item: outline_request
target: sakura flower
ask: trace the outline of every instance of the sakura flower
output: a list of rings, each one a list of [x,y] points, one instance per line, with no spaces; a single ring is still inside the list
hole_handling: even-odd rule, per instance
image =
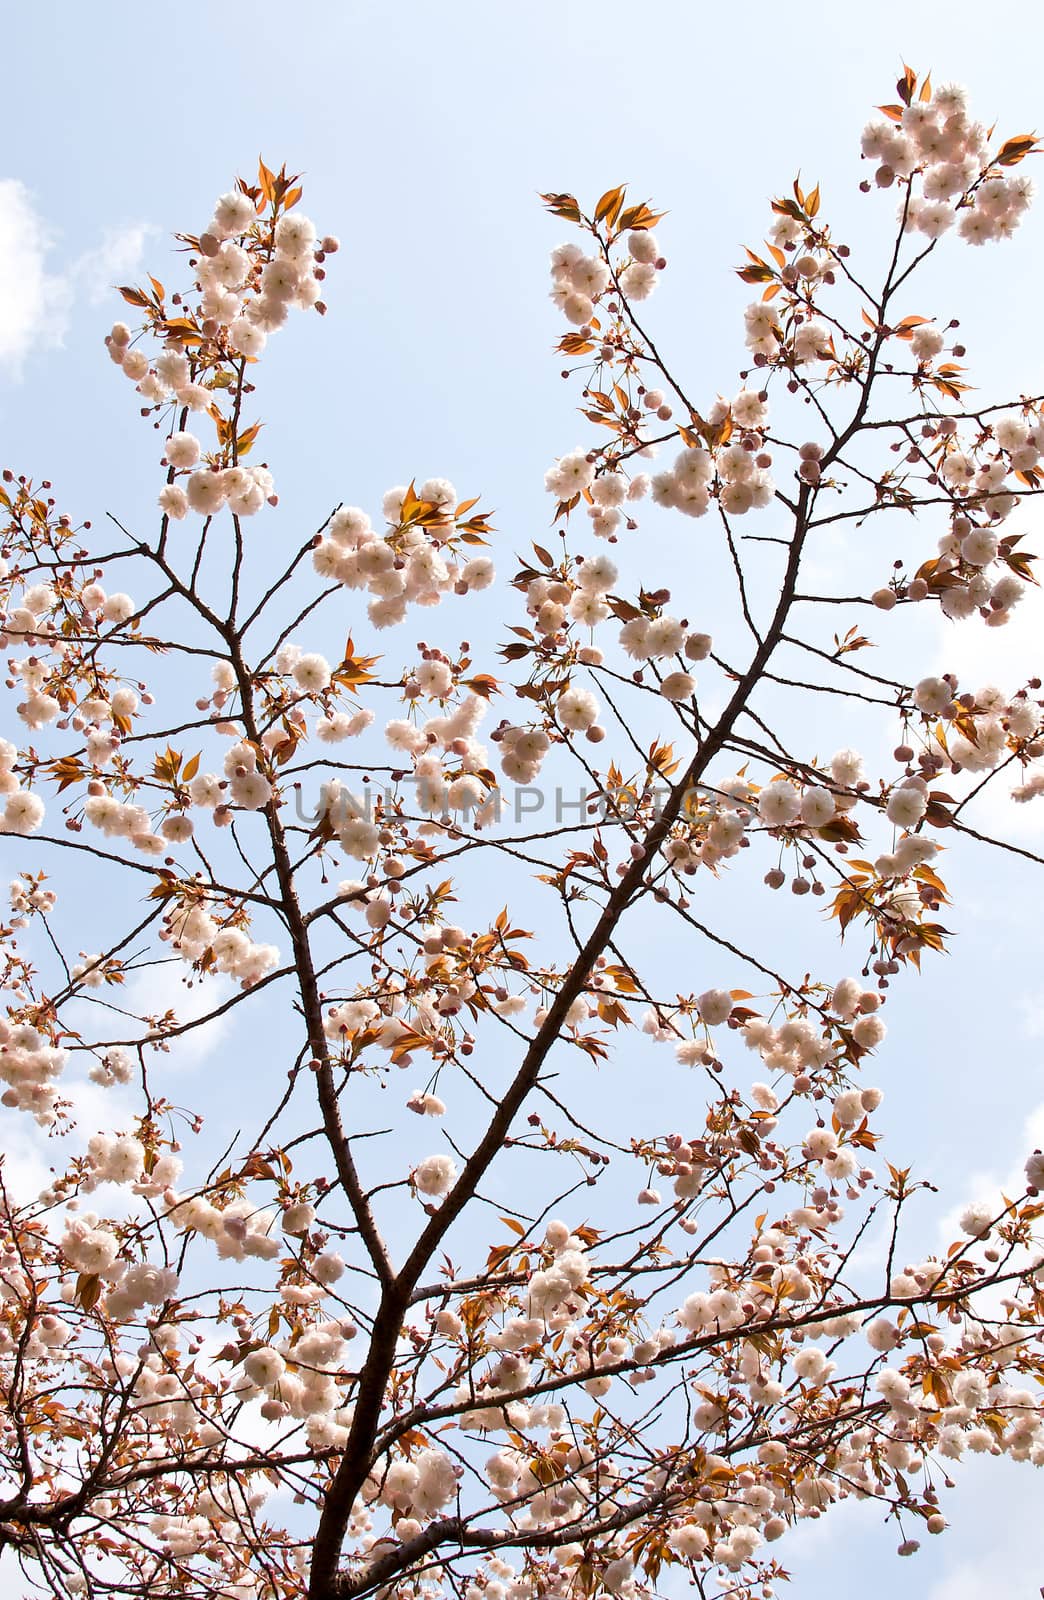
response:
[[[413,1176],[416,1187],[422,1194],[437,1198],[447,1193],[457,1178],[456,1165],[450,1156],[441,1153],[424,1158],[414,1170]]]

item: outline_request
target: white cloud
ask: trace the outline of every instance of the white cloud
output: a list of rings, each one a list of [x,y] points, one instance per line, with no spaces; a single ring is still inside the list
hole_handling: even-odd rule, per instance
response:
[[[85,998],[76,1005],[75,1024],[85,1036],[97,1041],[138,1036],[143,1030],[133,1019],[148,1016],[159,1017],[172,1010],[179,1024],[201,1023],[173,1039],[165,1052],[151,1053],[148,1059],[160,1064],[163,1072],[196,1068],[214,1052],[233,1020],[229,1012],[210,1021],[200,1020],[228,999],[233,990],[228,979],[214,975],[188,982],[192,975],[181,961],[171,961],[143,968],[132,975],[123,987],[109,996],[121,1012],[108,1011]]]
[[[961,688],[975,691],[988,684],[995,684],[1011,693],[1024,685],[1028,674],[1041,664],[1040,644],[1044,622],[1044,596],[1036,587],[1028,587],[1025,596],[1012,613],[1010,621],[1002,628],[990,628],[977,616],[955,624],[939,617],[940,637],[938,651],[939,668],[958,673]]]
[[[107,299],[117,285],[132,278],[139,272],[146,242],[157,230],[149,224],[136,223],[105,230],[100,244],[77,258],[69,269],[68,277],[92,305]]]
[[[1028,678],[1044,670],[1041,641],[1044,636],[1044,590],[1028,584],[1023,598],[1014,609],[1009,622],[1001,628],[988,628],[978,615],[954,624],[937,612],[937,653],[933,671],[957,673],[961,690],[975,692],[991,684],[1010,694],[1025,686]],[[980,830],[1016,842],[1031,844],[1044,830],[1044,801],[1038,799],[1021,805],[1011,800],[1011,790],[1023,780],[1022,769],[1015,765],[985,789],[965,817]],[[1044,536],[1044,518],[1037,503],[1024,501],[1017,512],[1019,523],[1009,531],[1026,532],[1025,548],[1041,555]]]
[[[30,1204],[52,1183],[54,1171],[61,1172],[72,1155],[82,1154],[92,1133],[100,1129],[129,1128],[137,1110],[127,1090],[116,1088],[105,1089],[85,1079],[70,1078],[58,1080],[60,1097],[68,1103],[71,1126],[67,1132],[42,1130],[26,1113],[13,1112],[5,1120],[3,1151],[3,1178],[8,1194],[16,1204]],[[112,1189],[119,1200],[125,1199],[120,1190]]]
[[[1021,1034],[1030,1039],[1044,1038],[1044,995],[1023,996],[1019,1003],[1022,1019]]]
[[[4,1186],[9,1198],[17,1205],[33,1200],[51,1181],[50,1167],[54,1161],[50,1157],[46,1138],[36,1126],[25,1119],[12,1116],[6,1119],[2,1157],[2,1171]]]
[[[963,1198],[940,1221],[940,1244],[944,1247],[959,1235],[958,1219],[969,1204],[984,1202],[995,1206],[997,1213],[1001,1208],[1000,1195],[1015,1199],[1024,1194],[1026,1183],[1025,1161],[1031,1152],[1044,1147],[1044,1104],[1039,1104],[1029,1113],[1019,1135],[1009,1141],[1007,1149],[1001,1155],[1010,1162],[1007,1172],[1000,1176],[995,1172],[973,1172],[965,1178]]]
[[[20,379],[26,360],[34,350],[61,345],[75,302],[81,298],[92,304],[105,298],[115,284],[133,277],[138,272],[146,239],[154,230],[143,222],[106,228],[100,242],[62,266],[54,266],[55,239],[25,185],[15,178],[0,179],[0,369],[9,378]]]
[[[206,1021],[201,1021],[233,992],[229,980],[215,975],[190,987],[184,982],[188,970],[179,961],[141,969],[113,997],[118,1013],[84,999],[74,1003],[64,1013],[70,1025],[94,1043],[140,1035],[144,1030],[134,1019],[173,1011],[181,1024],[200,1020],[200,1026],[174,1039],[165,1053],[151,1052],[146,1057],[154,1083],[197,1068],[213,1055],[233,1021],[228,1014]],[[105,1088],[88,1081],[83,1057],[74,1055],[58,1089],[67,1102],[72,1126],[67,1134],[44,1133],[26,1116],[9,1118],[4,1140],[4,1180],[12,1197],[22,1204],[35,1198],[51,1181],[51,1167],[61,1170],[71,1155],[81,1153],[95,1131],[129,1127],[140,1110],[140,1095],[133,1082],[126,1087]],[[119,1211],[120,1192],[115,1189],[105,1203],[112,1215]]]
[[[953,1522],[953,1530],[940,1541],[949,1569],[927,1592],[927,1600],[980,1600],[989,1595],[1025,1596],[1029,1600],[1040,1594],[1041,1568],[1039,1549],[1034,1538],[1017,1536],[1017,1530],[1031,1528],[1039,1515],[1040,1481],[1033,1469],[985,1457],[962,1463],[957,1475],[957,1489],[943,1501],[942,1509]]]
[[[130,1008],[138,1014],[158,1015],[169,1009],[174,1011],[180,1023],[197,1022],[229,998],[234,989],[229,979],[211,975],[201,980],[197,977],[190,988],[186,981],[187,973],[182,962],[147,968],[136,974],[125,989]],[[194,1028],[174,1041],[163,1058],[165,1065],[173,1064],[182,1069],[197,1067],[213,1053],[231,1025],[233,1014],[227,1013]]]
[[[825,1559],[833,1560],[833,1552],[840,1552],[858,1534],[873,1536],[881,1521],[878,1509],[851,1497],[830,1507],[827,1515],[797,1522],[787,1535],[785,1565],[797,1568],[821,1566]]]
[[[791,1576],[791,1591],[805,1600],[829,1600],[841,1593],[849,1600],[876,1600],[884,1587],[897,1600],[981,1600],[990,1596],[1009,1596],[1035,1600],[1041,1580],[1039,1552],[1033,1539],[1012,1537],[1012,1530],[1031,1527],[1040,1495],[1039,1474],[1027,1465],[989,1457],[972,1456],[948,1465],[956,1486],[942,1494],[940,1507],[950,1527],[939,1539],[927,1535],[922,1528],[907,1524],[903,1530],[921,1539],[921,1550],[909,1561],[895,1554],[901,1535],[894,1522],[886,1522],[878,1505],[850,1500],[834,1505],[823,1518],[800,1522],[777,1548]]]
[[[34,346],[59,344],[66,323],[70,288],[61,277],[47,272],[45,262],[53,242],[23,183],[12,178],[0,180],[0,364],[19,377],[25,358]]]

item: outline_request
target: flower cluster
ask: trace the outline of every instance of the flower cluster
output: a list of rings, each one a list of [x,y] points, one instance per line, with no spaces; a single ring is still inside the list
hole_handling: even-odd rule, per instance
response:
[[[272,1212],[260,1209],[248,1200],[233,1199],[221,1208],[201,1195],[180,1199],[174,1195],[169,1203],[169,1220],[182,1232],[194,1232],[214,1243],[220,1258],[242,1261],[248,1258],[270,1261],[280,1254],[280,1240],[271,1232],[276,1218]]]
[[[869,123],[861,138],[862,156],[878,163],[874,177],[878,187],[888,188],[897,179],[911,179],[915,173],[921,176],[920,194],[906,202],[905,224],[935,240],[956,223],[961,238],[974,245],[1011,237],[1028,206],[1032,191],[1028,180],[1007,176],[989,151],[989,134],[982,124],[970,120],[965,92],[958,86],[944,86],[902,106],[886,108],[889,120]]]
[[[918,729],[921,747],[917,757],[920,772],[905,778],[889,799],[887,811],[891,820],[904,827],[912,828],[929,807],[930,794],[927,780],[947,769],[952,773],[990,773],[1014,755],[1026,769],[1042,752],[1038,743],[1044,723],[1044,705],[1027,687],[1010,696],[995,686],[960,692],[958,677],[952,673],[941,677],[931,676],[919,681],[912,692],[913,705],[920,714]],[[1034,768],[1014,791],[1015,799],[1025,801],[1037,792],[1039,768]],[[908,723],[908,737],[913,735],[915,725]]]
[[[1044,401],[972,409],[951,324],[906,314],[910,268],[951,220],[968,237],[1010,231],[1027,192],[1010,174],[1026,140],[991,155],[958,96],[903,80],[900,106],[865,139],[882,187],[899,182],[904,222],[872,293],[800,184],[775,203],[765,259],[748,252],[747,366],[698,409],[635,315],[664,268],[652,212],[610,189],[586,217],[569,195],[547,198],[587,236],[553,253],[553,301],[569,325],[557,348],[584,369],[581,412],[598,431],[549,468],[556,541],[522,559],[496,677],[471,643],[411,638],[389,666],[351,641],[490,588],[489,519],[442,477],[389,489],[378,517],[342,504],[271,567],[232,522],[275,498],[248,408],[257,358],[291,309],[318,305],[327,255],[284,172],[222,197],[205,231],[188,237],[189,293],[128,289],[148,338],[118,323],[108,344],[163,439],[162,518],[118,555],[55,509],[49,486],[3,474],[2,645],[26,748],[0,742],[4,833],[40,827],[40,792],[55,793],[66,834],[39,847],[108,875],[72,948],[43,875],[17,864],[1,944],[0,1099],[65,1133],[80,1095],[58,1100],[57,1079],[70,1060],[109,1096],[110,1126],[85,1135],[34,1203],[0,1194],[0,1379],[30,1431],[7,1441],[5,1519],[77,1591],[80,1551],[103,1550],[114,1593],[291,1600],[322,1553],[306,1519],[325,1505],[337,1549],[312,1586],[433,1596],[456,1583],[467,1600],[566,1600],[582,1591],[633,1600],[680,1575],[749,1600],[776,1582],[775,1541],[847,1496],[875,1498],[936,1534],[945,1526],[930,1459],[986,1451],[1044,1462],[1039,1150],[1016,1197],[963,1205],[950,1248],[877,1271],[857,1250],[870,1218],[897,1224],[917,1178],[876,1156],[881,1090],[866,1081],[894,1049],[889,1000],[898,973],[944,943],[938,837],[955,848],[980,786],[1009,764],[1021,768],[1020,800],[1044,791],[1042,686],[967,689],[949,672],[906,686],[857,624],[832,638],[801,621],[862,603],[872,626],[909,601],[1003,623],[1023,592],[1032,560],[1004,526],[1042,477]],[[293,1037],[281,1069],[253,1057],[237,1135],[215,1164],[201,1115],[171,1100],[167,1056],[195,1029],[269,1000]],[[738,880],[777,889],[789,886],[864,940],[846,976],[813,977],[790,942],[803,924],[795,901],[776,951],[756,915],[724,931],[716,897]],[[826,538],[858,539],[896,526],[889,583],[872,594],[811,594]],[[657,545],[628,549],[638,508],[699,519],[700,555],[657,586]],[[857,705],[900,729],[890,766],[824,742],[820,723]],[[503,833],[504,779],[559,807],[570,773],[569,812]],[[195,990],[189,1015],[138,983],[138,972]],[[602,1114],[622,1070],[631,1084],[626,1136]],[[267,1487],[298,1497],[293,1532],[264,1510]],[[58,1507],[83,1489],[73,1560]],[[772,505],[772,528],[738,534],[732,520]],[[140,906],[116,932],[116,874]],[[502,1195],[488,1242],[468,1223]],[[516,874],[536,912],[517,924]],[[404,1251],[385,1244],[413,1216]]]
[[[372,527],[368,514],[357,508],[340,508],[334,513],[312,552],[315,571],[349,589],[369,592],[368,617],[379,630],[402,622],[410,605],[433,606],[446,594],[465,594],[487,588],[495,578],[492,562],[484,555],[461,561],[456,554],[458,543],[469,535],[482,541],[474,525],[478,519],[468,516],[475,501],[458,503],[455,488],[444,478],[431,478],[418,487],[396,487],[387,492],[382,506],[387,528],[382,533]]]
[[[37,913],[52,912],[57,902],[57,895],[54,890],[44,887],[44,874],[26,874],[10,882],[9,891],[10,906],[17,925]]]
[[[298,1338],[251,1349],[241,1366],[246,1381],[236,1384],[237,1399],[247,1401],[264,1396],[260,1412],[267,1422],[289,1418],[305,1422],[309,1444],[321,1448],[345,1442],[352,1416],[351,1407],[344,1407],[339,1383],[346,1381],[344,1363],[349,1341],[356,1335],[356,1327],[349,1319],[315,1321]]]
[[[146,312],[149,330],[162,347],[151,361],[128,325],[117,321],[105,341],[111,359],[135,385],[150,409],[180,411],[180,420],[167,436],[164,454],[169,476],[158,500],[165,517],[180,520],[192,511],[209,518],[226,506],[237,517],[251,516],[275,499],[273,476],[265,466],[245,466],[242,461],[256,437],[257,427],[237,432],[237,418],[224,415],[216,403],[230,376],[241,385],[246,365],[259,359],[270,333],[285,325],[292,308],[325,310],[321,297],[325,258],[339,248],[332,236],[319,240],[313,222],[292,210],[301,194],[283,172],[277,177],[261,165],[260,190],[243,185],[219,198],[211,220],[199,236],[185,236],[193,255],[194,281],[192,293],[175,295],[169,313],[163,286],[152,280],[152,293],[137,289],[122,290],[125,300]],[[217,427],[217,449],[207,453],[201,440],[184,426],[189,413],[209,414]]]
[[[275,945],[254,942],[241,922],[219,923],[203,905],[191,898],[174,901],[166,912],[160,937],[168,943],[184,961],[202,965],[233,977],[244,989],[252,987],[279,965],[279,950]]]
[[[28,835],[37,831],[41,825],[45,814],[44,803],[37,794],[21,788],[14,768],[18,758],[17,748],[5,738],[0,743],[0,795],[5,796],[3,811],[0,815],[0,832],[23,835]]]
[[[551,255],[552,301],[570,323],[589,334],[595,321],[595,307],[608,291],[614,290],[630,300],[641,301],[647,298],[656,286],[658,272],[664,264],[655,235],[647,229],[634,229],[625,237],[626,253],[615,267],[608,256],[587,255],[576,243],[568,242],[557,246]]]
[[[55,1122],[56,1080],[68,1060],[67,1050],[51,1042],[40,1026],[24,1021],[10,1020],[0,1017],[0,1079],[7,1085],[0,1100],[6,1108],[30,1111],[40,1125],[46,1127]]]
[[[424,1448],[413,1460],[401,1459],[389,1465],[380,1482],[371,1477],[364,1490],[364,1499],[377,1500],[398,1513],[397,1530],[400,1539],[408,1538],[415,1534],[454,1498],[464,1468],[455,1465],[443,1451]]]

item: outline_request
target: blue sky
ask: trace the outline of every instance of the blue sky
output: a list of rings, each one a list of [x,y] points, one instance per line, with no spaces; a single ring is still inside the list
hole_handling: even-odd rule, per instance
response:
[[[969,85],[975,112],[1010,135],[1044,123],[1038,64],[1044,27],[1028,15],[991,33],[981,7],[880,4],[867,17],[846,6],[712,8],[680,4],[420,4],[254,4],[248,17],[193,0],[172,11],[42,5],[8,23],[6,164],[0,189],[0,421],[3,465],[52,479],[73,514],[141,516],[155,498],[155,454],[100,343],[117,306],[107,286],[148,267],[165,277],[170,228],[203,226],[213,198],[262,154],[305,174],[307,211],[344,243],[331,267],[330,316],[300,320],[269,348],[261,407],[282,500],[273,538],[296,538],[340,498],[375,508],[388,485],[438,472],[494,505],[506,550],[519,550],[548,526],[543,470],[581,436],[551,348],[558,328],[546,297],[546,255],[560,231],[540,210],[537,191],[564,188],[590,198],[620,180],[671,210],[659,233],[671,266],[650,318],[699,392],[731,391],[740,357],[739,314],[749,295],[729,269],[767,227],[766,202],[801,170],[859,245],[872,231],[856,192],[859,131],[872,105],[888,97],[901,60]],[[1044,1104],[1044,988],[1035,951],[1039,919],[1022,864],[965,852],[948,875],[957,893],[955,952],[892,997],[892,1035],[876,1074],[888,1091],[885,1126],[944,1191],[923,1222],[925,1246],[938,1243],[938,1219],[985,1181],[1002,1181],[1024,1154],[1026,1117]],[[876,1596],[883,1577],[899,1595],[968,1600],[991,1587],[1032,1595],[1042,1577],[1019,1541],[999,1533],[1005,1519],[1024,1527],[1039,1489],[1030,1469],[990,1462],[966,1471],[948,1506],[956,1529],[910,1563],[892,1561],[895,1539],[870,1508],[851,1508],[794,1538],[785,1551],[800,1600]],[[948,252],[930,287],[963,322],[977,380],[992,396],[1044,388],[1039,290],[1044,211],[1037,212],[1009,248]],[[959,664],[970,680],[1018,684],[1032,665],[1041,607],[1026,606],[990,660],[981,633],[958,639],[929,628],[901,646],[922,672]],[[1044,839],[1034,818],[1019,814],[1020,838]]]

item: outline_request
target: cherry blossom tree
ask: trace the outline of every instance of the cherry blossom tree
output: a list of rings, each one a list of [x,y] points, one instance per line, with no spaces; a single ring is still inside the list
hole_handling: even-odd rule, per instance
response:
[[[43,1194],[2,1186],[0,1547],[26,1594],[272,1600],[437,1595],[493,1600],[677,1591],[768,1597],[785,1575],[775,1542],[846,1497],[875,1500],[905,1555],[945,1527],[945,1486],[966,1450],[1044,1464],[1044,1269],[1037,1241],[1044,1154],[1028,1151],[1023,1190],[966,1211],[949,1249],[911,1261],[903,1238],[916,1150],[878,1151],[871,1069],[890,995],[945,947],[941,853],[989,843],[973,805],[989,784],[1026,803],[1044,791],[1041,679],[992,687],[901,673],[896,632],[913,609],[969,630],[1004,626],[1032,578],[1018,517],[1042,484],[1044,396],[984,402],[970,387],[951,318],[917,297],[927,258],[1009,238],[1030,198],[1018,168],[1035,139],[987,134],[957,88],[934,89],[909,70],[862,138],[868,265],[825,222],[818,189],[796,184],[773,203],[768,242],[746,253],[745,370],[691,387],[645,307],[665,268],[654,210],[614,187],[590,207],[565,193],[543,199],[572,229],[550,266],[586,439],[547,471],[553,531],[534,545],[439,476],[390,489],[377,509],[321,508],[319,530],[271,543],[275,486],[254,404],[267,341],[322,300],[338,241],[317,234],[285,169],[236,183],[199,235],[179,234],[182,289],[124,287],[129,310],[104,341],[163,458],[157,515],[112,510],[92,524],[14,470],[3,473],[2,624],[15,739],[0,741],[3,843],[13,876],[4,926],[0,1068],[5,1116],[65,1136],[80,1106],[114,1108],[102,1129],[81,1121]],[[241,1128],[229,1144],[179,1099],[167,1065],[180,1044],[219,1023],[236,1029]],[[865,592],[813,592],[808,565],[840,529],[875,576]],[[787,962],[726,914],[737,893],[778,910],[789,884]],[[647,1127],[632,1068],[655,1057],[673,1086],[671,1126]],[[646,515],[671,527],[671,569],[624,581]],[[166,977],[179,1000],[156,1015],[135,1002],[141,973]],[[727,573],[733,614],[699,615],[714,562]],[[88,896],[96,947],[70,948],[70,898]],[[896,745],[884,767],[848,747],[855,724]],[[843,939],[819,974],[802,974],[824,921]],[[888,1240],[884,1266],[859,1265],[871,1232]],[[427,643],[396,643],[423,609]]]

